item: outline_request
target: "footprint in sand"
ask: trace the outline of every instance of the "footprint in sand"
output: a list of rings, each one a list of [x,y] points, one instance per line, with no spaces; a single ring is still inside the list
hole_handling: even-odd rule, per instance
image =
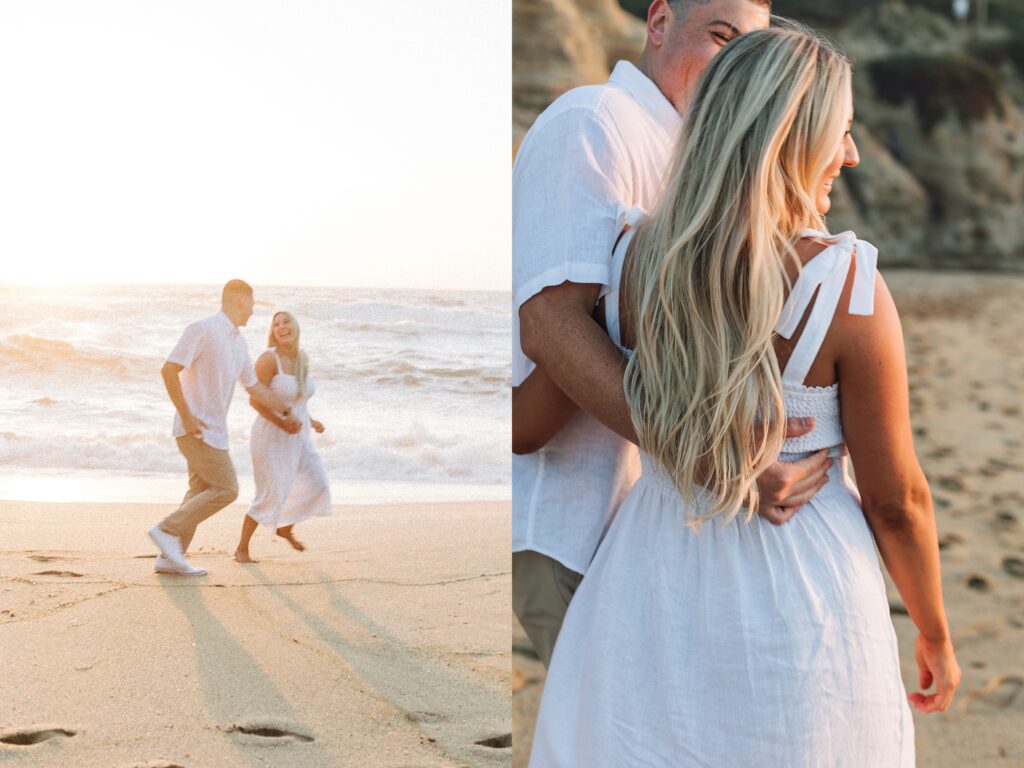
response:
[[[18,746],[27,746],[37,744],[58,737],[72,737],[76,735],[77,731],[61,728],[42,728],[40,729],[24,729],[5,733],[0,736],[0,743]]]
[[[512,744],[512,735],[510,733],[496,736],[490,737],[476,741],[475,744],[481,746],[498,749],[510,748]]]
[[[997,675],[981,688],[967,694],[960,705],[960,709],[970,711],[978,710],[1007,709],[1014,705],[1024,687],[1024,678],[1013,675]]]
[[[49,576],[76,577],[82,577],[83,574],[71,571],[48,570],[40,572],[36,572],[32,575]]]
[[[1003,570],[1010,575],[1016,578],[1024,578],[1024,560],[1018,557],[1008,556],[1003,559],[1002,564]]]
[[[28,558],[31,560],[39,562],[48,562],[68,560],[69,558],[57,556],[37,555],[33,555]]]
[[[263,738],[280,739],[287,741],[312,742],[316,739],[313,736],[274,725],[268,725],[253,723],[251,724],[235,724],[224,730],[228,733],[236,733]]]
[[[971,589],[981,592],[989,592],[991,589],[991,583],[986,577],[978,575],[971,575],[966,582],[966,586]]]
[[[1024,504],[1024,495],[1016,491],[1009,491],[1011,492],[997,493],[990,496],[991,502],[994,504],[1008,504],[1016,506]]]
[[[131,766],[131,768],[186,768],[180,764],[162,760],[156,760],[154,761],[148,761],[144,763],[138,763]]]
[[[434,724],[444,722],[448,720],[446,716],[441,714],[423,711],[418,711],[405,714],[406,718],[412,722],[430,724]]]
[[[955,492],[962,492],[966,490],[965,482],[961,478],[953,476],[944,476],[938,478],[936,482],[938,486],[948,491]]]
[[[964,537],[957,533],[952,532],[942,536],[938,542],[939,549],[942,550],[947,549],[953,546],[961,544],[965,541]]]
[[[1014,528],[1018,522],[1018,518],[1014,513],[1007,511],[998,511],[995,516],[995,521],[997,526],[1003,528]]]

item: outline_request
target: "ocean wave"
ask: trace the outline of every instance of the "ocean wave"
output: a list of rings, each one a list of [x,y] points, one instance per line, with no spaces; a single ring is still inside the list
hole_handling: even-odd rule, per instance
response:
[[[424,335],[424,329],[415,326],[410,324],[373,322],[364,320],[348,319],[333,319],[330,324],[334,329],[346,333],[394,335],[412,338],[417,338]]]
[[[21,372],[52,372],[69,368],[78,372],[94,372],[119,378],[127,378],[144,372],[157,370],[160,363],[158,359],[97,348],[77,346],[67,341],[17,333],[0,340],[0,367]]]
[[[497,440],[493,430],[470,434],[455,430],[446,431],[414,421],[405,427],[391,427],[363,438],[350,431],[338,437],[316,437],[318,451],[332,481],[386,479],[431,482],[509,483],[508,440]],[[0,434],[0,464],[9,472],[19,470],[103,470],[114,476],[123,473],[181,473],[183,485],[186,477],[184,461],[168,434],[28,435],[4,432]],[[247,431],[236,431],[231,439],[230,454],[239,474],[251,476],[252,468]]]
[[[107,435],[103,434],[87,436],[62,434],[50,434],[45,436],[0,432],[0,464],[8,470],[16,468],[49,469],[104,469],[114,472],[166,472],[184,469],[184,461],[167,435]]]
[[[337,365],[332,367],[329,374],[331,380],[342,381],[353,378],[372,381],[376,385],[401,387],[424,387],[436,392],[477,393],[483,391],[494,395],[511,386],[511,376],[510,365],[486,365],[462,367],[446,367],[428,362],[418,364],[407,359],[371,360],[355,365]]]

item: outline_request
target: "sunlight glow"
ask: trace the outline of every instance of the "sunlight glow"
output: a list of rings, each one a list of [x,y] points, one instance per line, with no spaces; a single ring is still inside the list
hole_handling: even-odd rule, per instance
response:
[[[172,3],[139,3],[132,0],[54,0],[44,3],[0,3],[0,69],[12,76],[0,79],[5,118],[0,125],[5,157],[0,182],[4,227],[0,229],[0,283],[220,283],[235,275],[260,284],[373,286],[393,288],[507,289],[510,262],[508,128],[511,123],[511,0],[473,4],[400,0],[389,4],[385,29],[376,3],[305,2],[293,5],[269,0],[182,0]]]

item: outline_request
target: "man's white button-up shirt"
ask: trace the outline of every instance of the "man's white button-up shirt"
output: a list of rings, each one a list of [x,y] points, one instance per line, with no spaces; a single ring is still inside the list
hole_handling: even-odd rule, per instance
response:
[[[576,88],[563,95],[538,117],[519,149],[513,171],[513,385],[519,385],[535,367],[521,350],[518,314],[521,305],[545,288],[567,282],[603,285],[602,294],[609,287],[613,248],[628,210],[637,206],[649,212],[660,195],[682,119],[656,85],[631,63],[618,62],[607,84]],[[550,556],[576,572],[584,573],[615,510],[639,474],[636,448],[583,412],[578,412],[549,444],[536,453],[513,457],[513,551],[532,550]]]
[[[213,315],[190,324],[167,358],[167,362],[183,366],[180,379],[185,399],[193,416],[205,422],[207,426],[203,431],[203,442],[217,449],[228,450],[227,415],[236,381],[248,390],[258,382],[250,360],[246,343],[239,330],[222,310]],[[175,437],[185,436],[180,414],[175,413],[173,431]]]

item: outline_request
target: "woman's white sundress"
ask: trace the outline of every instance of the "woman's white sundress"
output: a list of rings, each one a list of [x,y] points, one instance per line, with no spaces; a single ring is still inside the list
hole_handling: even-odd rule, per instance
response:
[[[820,293],[782,378],[787,415],[815,417],[813,432],[785,442],[783,460],[794,460],[826,447],[839,459],[830,470],[828,483],[784,525],[778,527],[758,518],[705,523],[696,531],[685,524],[683,499],[673,483],[648,455],[642,453],[643,475],[623,503],[571,603],[553,655],[538,718],[530,768],[629,768],[678,766],[716,768],[909,768],[914,765],[914,730],[898,663],[897,646],[873,538],[846,469],[838,387],[811,388],[802,384],[828,330],[853,258],[857,259],[850,313],[872,315],[876,249],[848,232],[824,238],[834,242],[806,264],[788,299],[777,331],[791,337],[817,288]],[[620,266],[628,237],[615,252]],[[617,319],[608,329],[617,341]],[[618,307],[614,289],[607,306]]]
[[[291,414],[303,424],[302,430],[291,435],[261,416],[256,417],[251,434],[251,448],[256,494],[247,514],[261,524],[275,529],[296,523],[314,516],[329,516],[331,512],[329,482],[321,460],[315,449],[310,432],[310,419],[306,406],[308,399],[315,393],[315,385],[311,378],[307,378],[305,395],[296,401],[298,386],[296,376],[285,373],[276,349],[270,348],[277,364],[277,371],[270,384],[270,390],[293,402]]]

